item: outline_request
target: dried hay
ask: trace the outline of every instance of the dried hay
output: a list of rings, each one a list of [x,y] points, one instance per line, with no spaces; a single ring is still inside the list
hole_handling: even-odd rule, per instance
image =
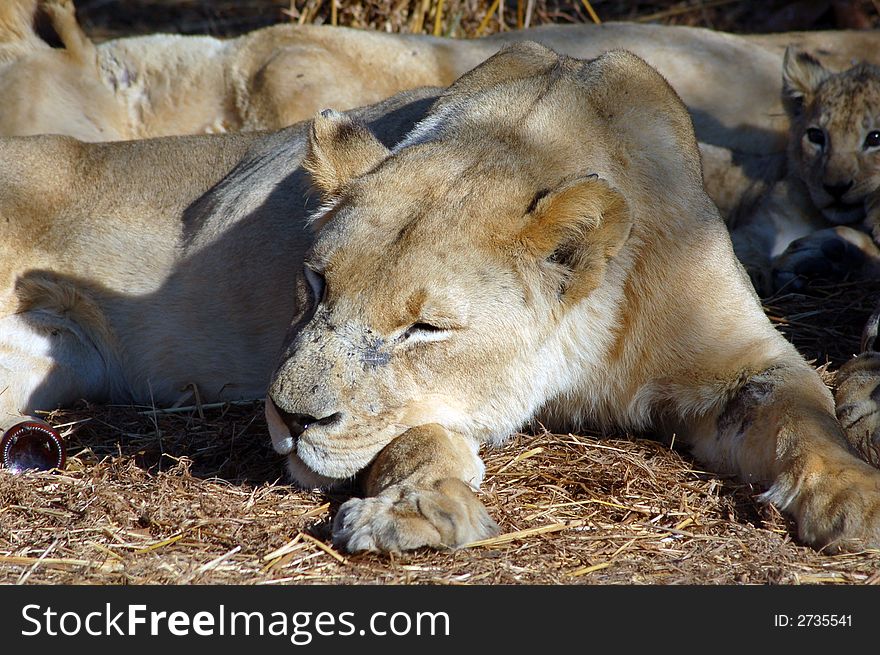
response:
[[[619,20],[700,26],[735,32],[761,32],[827,28],[858,28],[878,25],[878,12],[872,0],[858,0],[842,3],[825,0],[768,0],[758,3],[741,0],[367,0],[363,1],[341,0],[76,0],[80,20],[93,38],[102,39],[159,31],[220,36],[231,36],[283,21],[337,25],[393,32],[425,33],[460,38],[466,38],[551,23],[605,22]]]
[[[829,557],[797,544],[792,523],[756,498],[763,490],[706,472],[674,444],[621,436],[604,440],[592,435],[519,434],[506,447],[485,452],[488,473],[480,496],[501,526],[503,535],[453,552],[422,551],[395,556],[340,554],[329,543],[331,515],[354,489],[331,494],[301,491],[279,480],[283,462],[270,450],[260,401],[248,404],[182,408],[167,413],[148,408],[87,406],[50,415],[51,421],[64,425],[72,456],[64,473],[0,474],[0,583],[200,584],[357,583],[505,583],[764,584],[874,583],[880,580],[880,551]],[[768,300],[768,313],[777,317],[803,352],[815,360],[831,385],[835,368],[857,349],[861,325],[872,310],[880,288],[845,284],[819,288],[814,296],[788,294]]]
[[[14,474],[0,469],[0,584],[159,584],[410,583],[448,584],[547,583],[578,584],[872,584],[880,582],[880,551],[828,557],[796,543],[793,523],[756,499],[761,490],[704,471],[675,445],[620,435],[602,440],[593,435],[517,435],[506,447],[486,452],[487,476],[480,496],[504,531],[502,536],[450,552],[421,551],[395,556],[338,554],[329,544],[329,526],[334,511],[352,490],[329,494],[300,491],[281,480],[282,462],[269,446],[260,401],[247,404],[184,408],[168,413],[145,408],[84,406],[48,417],[64,427],[71,457],[65,472]],[[341,24],[397,31],[417,31],[472,36],[484,22],[484,33],[531,23],[587,21],[589,3],[601,19],[649,20],[694,24],[735,31],[760,31],[785,3],[706,2],[553,2],[549,0],[498,2],[491,13],[485,0],[270,1],[78,0],[80,16],[92,36],[100,38],[161,30],[229,35],[287,19]],[[766,301],[768,313],[833,386],[835,369],[857,350],[862,326],[880,294],[878,285],[842,284],[816,288],[810,296],[784,294]],[[876,25],[876,13],[862,12]]]

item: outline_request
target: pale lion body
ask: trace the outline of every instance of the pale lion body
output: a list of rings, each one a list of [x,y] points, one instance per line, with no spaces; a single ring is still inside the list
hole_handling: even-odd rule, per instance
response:
[[[766,497],[796,517],[803,541],[834,547],[880,544],[880,473],[850,453],[828,390],[811,367],[770,324],[734,255],[724,226],[701,184],[699,156],[687,110],[663,79],[636,56],[616,51],[589,63],[560,57],[532,43],[503,52],[457,82],[426,114],[435,96],[424,90],[355,113],[354,122],[334,114],[272,134],[240,134],[100,144],[55,137],[0,140],[0,421],[79,400],[172,404],[194,384],[204,401],[261,395],[271,381],[267,416],[275,448],[288,456],[293,477],[304,485],[331,483],[365,469],[368,498],[350,501],[336,519],[335,538],[344,548],[393,550],[424,545],[458,545],[492,532],[494,525],[472,492],[484,472],[476,451],[539,417],[552,427],[592,425],[677,435],[709,466],[767,487]],[[304,161],[326,198],[320,209],[301,166]],[[304,218],[313,213],[315,236]]]
[[[293,281],[310,238],[303,220],[310,187],[297,167],[304,153],[305,124],[275,133],[248,133],[95,144],[54,136],[0,139],[0,377],[0,424],[7,425],[22,413],[85,399],[172,403],[195,384],[203,399],[257,398],[263,393],[286,325],[293,310]],[[391,111],[378,128],[398,137],[424,109],[393,111],[409,101],[400,97],[365,113],[372,118]],[[412,93],[415,100],[427,92]]]
[[[700,142],[760,154],[784,149],[786,122],[779,100],[781,62],[784,46],[792,40],[823,53],[833,65],[879,52],[877,32],[834,32],[739,36],[704,29],[623,23],[545,26],[468,40],[452,40],[421,35],[391,34],[325,26],[282,24],[231,39],[161,35],[115,39],[93,47],[76,23],[71,0],[41,0],[52,12],[56,28],[69,50],[88,53],[72,78],[69,52],[47,48],[24,23],[8,31],[8,40],[17,44],[18,60],[10,56],[0,78],[10,77],[5,93],[22,110],[0,110],[0,135],[63,133],[89,141],[129,139],[178,134],[243,130],[277,129],[308,118],[325,106],[343,110],[379,101],[399,91],[424,86],[445,86],[509,43],[528,40],[539,41],[559,52],[580,58],[592,58],[609,49],[628,49],[645,59],[668,79],[690,109]],[[9,6],[25,16],[38,0],[14,0]]]

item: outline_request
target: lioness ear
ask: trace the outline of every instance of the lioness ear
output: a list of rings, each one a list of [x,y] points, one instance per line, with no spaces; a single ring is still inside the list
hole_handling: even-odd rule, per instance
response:
[[[312,176],[315,183],[326,196],[333,196],[345,184],[352,179],[367,172],[389,156],[390,152],[370,131],[367,127],[334,110],[322,110],[313,120],[309,138],[307,153],[302,165]]]
[[[809,101],[819,86],[830,74],[828,70],[824,68],[818,60],[808,53],[798,50],[792,46],[788,46],[785,52],[783,64],[783,102],[789,115],[794,117],[800,114],[805,103]]]
[[[569,302],[574,302],[584,297],[600,285],[609,261],[618,253],[629,235],[632,222],[626,201],[620,193],[595,174],[566,182],[550,192],[538,194],[527,212],[527,224],[518,236],[519,250],[541,260],[546,270],[554,280],[558,293]]]

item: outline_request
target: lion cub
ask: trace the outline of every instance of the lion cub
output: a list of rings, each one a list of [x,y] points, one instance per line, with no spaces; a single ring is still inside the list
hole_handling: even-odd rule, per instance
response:
[[[790,47],[786,50],[783,68],[783,103],[790,119],[790,129],[785,176],[770,187],[755,209],[743,220],[732,219],[732,238],[737,255],[750,273],[760,294],[768,294],[783,288],[800,289],[811,278],[839,279],[872,277],[880,273],[880,253],[874,240],[880,233],[880,219],[877,202],[880,185],[880,67],[861,62],[844,71],[833,73],[821,65],[813,56]]]

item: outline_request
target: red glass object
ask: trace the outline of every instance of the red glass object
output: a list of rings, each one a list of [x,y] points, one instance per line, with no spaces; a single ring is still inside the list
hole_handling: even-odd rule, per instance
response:
[[[38,470],[63,469],[66,462],[66,450],[60,434],[45,422],[28,420],[14,425],[5,432],[0,440],[0,465],[14,472],[34,469]]]

